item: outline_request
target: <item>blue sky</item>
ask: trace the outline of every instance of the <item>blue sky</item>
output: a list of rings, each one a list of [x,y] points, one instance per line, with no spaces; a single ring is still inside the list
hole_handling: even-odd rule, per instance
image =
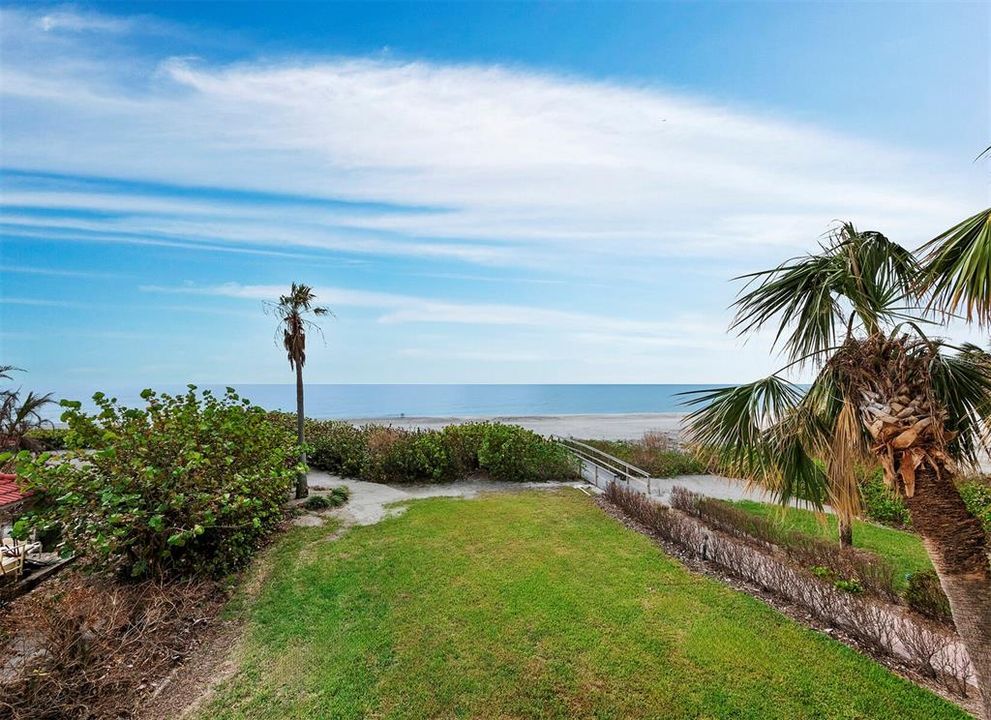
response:
[[[987,203],[987,167],[971,160],[989,143],[989,9],[981,3],[399,3],[121,3],[0,5],[0,214],[0,362],[28,368],[31,386],[65,388],[193,382],[286,382],[292,379],[261,303],[295,281],[310,283],[336,314],[312,348],[306,373],[312,382],[731,382],[774,369],[766,337],[744,344],[725,334],[736,274],[765,267],[811,248],[836,219],[849,219],[913,247]]]

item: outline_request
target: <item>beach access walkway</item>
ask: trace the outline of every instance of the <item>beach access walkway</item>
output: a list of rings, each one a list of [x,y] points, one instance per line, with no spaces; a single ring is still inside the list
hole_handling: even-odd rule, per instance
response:
[[[583,479],[602,491],[612,482],[616,482],[666,504],[670,504],[670,493],[675,486],[710,498],[732,501],[745,500],[773,504],[778,503],[771,492],[763,488],[751,486],[744,481],[714,474],[696,474],[654,479],[645,471],[601,450],[570,437],[551,436],[553,440],[564,446],[580,460]],[[807,503],[796,500],[790,503],[793,507],[807,507]],[[824,512],[832,513],[831,509],[825,505]]]

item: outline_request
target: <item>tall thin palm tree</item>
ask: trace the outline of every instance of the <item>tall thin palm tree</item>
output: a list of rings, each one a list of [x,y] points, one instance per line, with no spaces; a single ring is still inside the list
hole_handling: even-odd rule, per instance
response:
[[[297,426],[298,441],[301,449],[301,464],[306,464],[304,425],[304,389],[302,371],[306,361],[306,330],[320,328],[306,315],[323,316],[331,313],[328,308],[314,305],[316,297],[311,288],[304,284],[293,283],[288,294],[282,295],[276,303],[268,304],[279,321],[277,332],[282,332],[282,341],[290,366],[296,374]],[[297,499],[306,497],[308,493],[307,481],[305,472],[301,472],[297,479],[295,493]]]
[[[813,367],[816,376],[806,391],[782,377],[783,370],[756,382],[699,393],[689,401],[699,406],[687,419],[691,440],[711,450],[714,460],[730,471],[774,490],[781,500],[799,497],[819,506],[827,500],[852,513],[858,498],[851,468],[857,463],[872,460],[881,465],[888,488],[906,498],[914,528],[922,537],[949,602],[958,633],[966,645],[982,691],[986,711],[991,718],[991,577],[987,539],[978,520],[968,512],[953,482],[961,468],[976,468],[986,452],[991,415],[991,356],[972,345],[957,346],[925,334],[921,323],[906,313],[924,311],[917,293],[919,270],[911,254],[879,233],[860,233],[846,223],[814,253],[750,277],[751,283],[738,298],[735,326],[745,334],[772,324],[793,365]]]

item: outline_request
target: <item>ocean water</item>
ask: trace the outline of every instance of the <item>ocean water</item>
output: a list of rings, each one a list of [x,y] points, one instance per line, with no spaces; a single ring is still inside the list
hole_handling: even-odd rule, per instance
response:
[[[652,384],[647,385],[617,384],[592,385],[538,384],[522,385],[452,384],[356,385],[308,384],[305,390],[306,415],[316,418],[355,418],[529,416],[587,414],[676,413],[688,412],[680,393],[717,387],[710,385]],[[295,410],[295,386],[290,384],[234,384],[236,391],[256,404],[270,409]],[[105,393],[130,406],[143,406],[139,387],[102,388]],[[67,388],[55,393],[55,397],[82,400],[88,407],[92,389]],[[185,392],[185,386],[156,386],[156,391]],[[223,393],[224,385],[202,385],[198,388]],[[51,415],[56,419],[60,411],[53,407]]]

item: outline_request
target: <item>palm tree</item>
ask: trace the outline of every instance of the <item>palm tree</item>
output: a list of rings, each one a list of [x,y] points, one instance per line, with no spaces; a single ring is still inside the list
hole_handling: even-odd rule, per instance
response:
[[[290,366],[296,373],[297,427],[298,441],[301,448],[301,465],[307,462],[304,447],[304,390],[302,372],[306,359],[305,347],[307,330],[313,328],[319,330],[318,326],[306,317],[310,313],[316,316],[322,316],[331,312],[327,307],[313,306],[316,296],[308,285],[293,283],[289,293],[280,297],[277,303],[268,305],[279,320],[277,332],[282,331],[282,340]],[[306,474],[302,471],[297,478],[295,493],[297,499],[306,497],[308,493]]]
[[[41,414],[41,409],[52,402],[51,394],[40,395],[29,391],[22,401],[20,390],[5,389],[0,392],[0,450],[37,450],[39,445],[26,434],[32,429],[42,427],[48,423]],[[22,371],[18,368],[10,365],[0,366],[0,380],[13,380],[12,372]]]
[[[772,270],[744,275],[747,284],[736,303],[738,311],[731,327],[744,335],[754,332],[776,316],[782,318],[775,342],[783,342],[793,365],[811,362],[856,330],[872,335],[901,316],[896,304],[910,290],[918,269],[912,254],[875,231],[859,232],[850,222],[838,226],[820,246],[820,253],[789,261]],[[790,412],[803,396],[797,389],[772,375],[769,385],[759,385],[736,394],[724,393],[726,403],[747,403],[748,392],[767,393],[769,416],[793,425],[801,419],[817,424],[818,432],[813,443],[789,448],[783,456],[791,459],[790,467],[776,467],[770,464],[777,456],[764,457],[759,480],[778,489],[786,498],[796,495],[818,505],[827,500],[837,514],[840,543],[846,546],[852,545],[852,519],[861,511],[855,466],[865,455],[830,451],[843,449],[851,439],[853,427],[843,411],[842,398],[816,387],[802,406],[801,417]],[[704,394],[693,403],[710,402],[715,399]],[[814,461],[818,458],[826,460],[824,468]],[[864,445],[858,436],[854,448]],[[784,333],[793,325],[790,336]]]
[[[973,345],[956,346],[928,336],[907,312],[917,305],[918,268],[911,254],[877,232],[859,232],[846,223],[822,243],[819,251],[749,277],[750,283],[738,299],[734,327],[747,334],[771,323],[793,366],[811,366],[817,373],[806,391],[776,373],[757,382],[698,393],[690,402],[700,406],[687,419],[690,439],[711,450],[714,460],[728,470],[774,490],[782,502],[797,496],[819,506],[826,500],[852,516],[858,500],[852,469],[856,463],[871,460],[881,465],[887,485],[906,499],[915,531],[921,535],[949,602],[958,633],[966,645],[984,697],[986,711],[991,718],[991,577],[987,539],[978,520],[968,512],[953,482],[961,467],[977,468],[981,453],[986,453],[991,412],[991,356]]]

